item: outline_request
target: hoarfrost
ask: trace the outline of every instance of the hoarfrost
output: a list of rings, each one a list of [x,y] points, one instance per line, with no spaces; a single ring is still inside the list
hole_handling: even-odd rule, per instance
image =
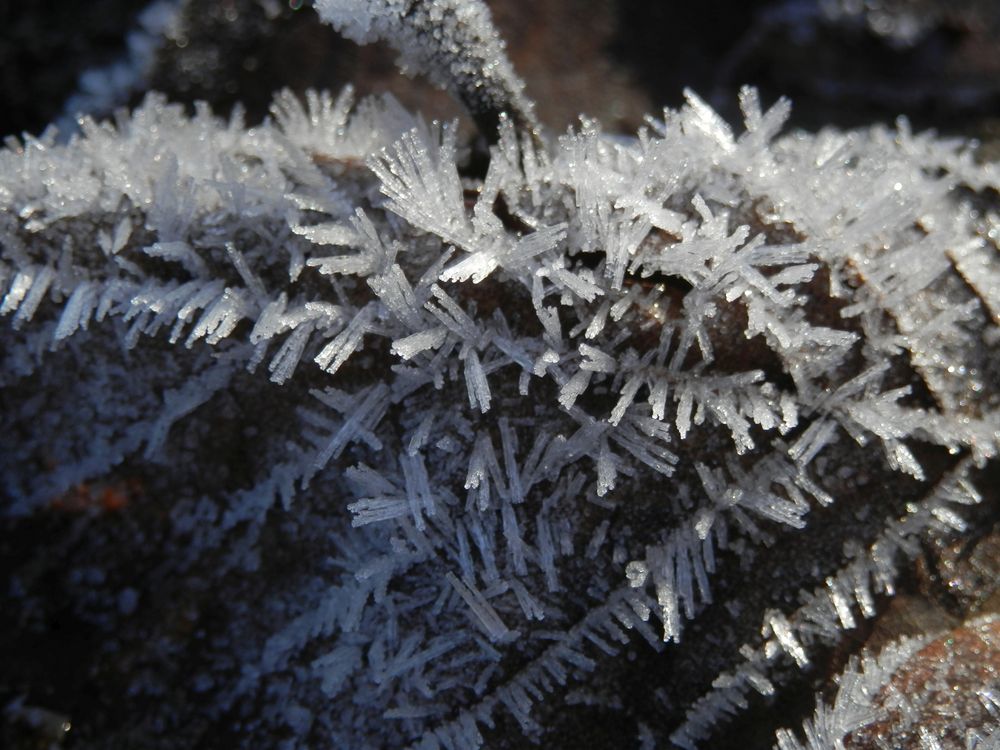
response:
[[[259,600],[236,584],[212,674],[221,682],[212,716],[241,712],[248,733],[258,738],[275,728],[358,748],[377,735],[395,746],[481,747],[504,711],[532,736],[535,717],[594,673],[614,672],[628,653],[681,653],[690,640],[705,648],[719,628],[751,621],[744,647],[701,699],[668,684],[675,725],[643,729],[688,748],[707,741],[755,693],[780,692],[783,663],[809,664],[816,645],[873,616],[921,534],[962,530],[968,506],[997,500],[980,473],[999,451],[996,212],[971,210],[967,201],[995,202],[996,170],[963,157],[963,146],[880,126],[848,133],[779,135],[788,103],[764,111],[753,90],[741,92],[746,129],[740,134],[694,95],[637,139],[605,136],[595,122],[548,144],[498,113],[530,120],[530,108],[479,2],[317,2],[321,15],[359,40],[390,38],[422,72],[482,83],[473,110],[500,124],[485,178],[460,177],[461,150],[452,126],[427,125],[388,99],[353,104],[352,94],[277,95],[273,119],[249,130],[200,110],[191,116],[153,94],[114,126],[83,119],[80,135],[65,144],[29,139],[0,150],[0,304],[4,400],[0,457],[6,514],[32,514],[77,485],[116,471],[141,473],[177,537],[178,565],[214,565],[220,581],[277,580]],[[854,726],[868,714],[839,702],[819,707],[811,728]],[[752,592],[762,572],[788,584],[764,607]],[[809,564],[790,558],[797,545],[809,548]],[[799,739],[784,733],[778,746],[797,749]]]

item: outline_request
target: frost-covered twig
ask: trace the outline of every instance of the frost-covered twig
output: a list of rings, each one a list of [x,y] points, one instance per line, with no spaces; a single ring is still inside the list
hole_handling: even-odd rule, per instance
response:
[[[508,113],[518,128],[531,133],[536,132],[538,126],[533,113],[534,105],[524,92],[524,85],[508,61],[502,40],[494,28],[489,10],[481,0],[317,0],[316,7],[321,17],[349,38],[359,43],[385,40],[401,54],[403,67],[413,73],[424,74],[463,104],[490,141],[496,141],[501,113]]]

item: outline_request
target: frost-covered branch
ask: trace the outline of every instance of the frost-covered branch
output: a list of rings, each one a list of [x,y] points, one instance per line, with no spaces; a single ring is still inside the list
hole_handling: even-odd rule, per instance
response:
[[[508,114],[520,129],[532,133],[537,130],[533,104],[524,91],[524,85],[509,62],[502,40],[493,25],[489,10],[481,0],[317,0],[316,8],[323,20],[331,24],[347,37],[361,44],[385,40],[400,53],[403,68],[415,74],[423,74],[462,103],[490,141],[495,141],[502,113]]]

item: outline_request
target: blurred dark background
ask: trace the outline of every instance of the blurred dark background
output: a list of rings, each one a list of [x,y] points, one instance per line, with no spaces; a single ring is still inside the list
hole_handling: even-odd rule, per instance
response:
[[[516,67],[526,81],[544,123],[559,132],[585,112],[614,130],[634,130],[644,114],[679,104],[688,86],[730,118],[735,116],[735,93],[744,82],[760,86],[765,103],[785,94],[794,100],[793,124],[812,129],[828,123],[844,126],[891,120],[905,112],[917,126],[970,135],[992,132],[1000,115],[1000,3],[995,0],[701,0],[697,2],[629,0],[488,0]],[[177,101],[207,100],[218,113],[228,113],[236,102],[244,103],[250,122],[263,118],[275,89],[338,88],[351,81],[362,94],[391,89],[406,105],[436,117],[458,117],[458,109],[440,91],[396,73],[393,52],[382,44],[359,49],[319,22],[308,0],[220,0],[216,2],[186,2],[159,43],[145,85],[126,102],[134,105],[146,88],[161,90]],[[83,71],[109,65],[128,56],[128,34],[150,3],[133,0],[99,0],[34,3],[1,1],[0,15],[0,135],[39,132],[61,114]]]

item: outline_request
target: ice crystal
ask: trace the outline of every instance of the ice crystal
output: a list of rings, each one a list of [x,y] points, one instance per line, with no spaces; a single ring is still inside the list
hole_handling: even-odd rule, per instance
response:
[[[844,672],[837,677],[837,692],[830,706],[820,697],[813,715],[801,727],[805,743],[789,729],[778,730],[775,750],[825,750],[829,748],[885,747],[906,745],[926,750],[952,746],[970,748],[995,747],[1000,729],[993,691],[1000,685],[992,674],[990,658],[997,632],[995,617],[985,616],[974,620],[953,631],[902,639],[888,644],[876,654],[866,651],[850,660]]]
[[[753,89],[742,90],[739,133],[694,95],[631,138],[611,137],[590,121],[546,145],[502,113],[485,175],[467,171],[452,124],[427,124],[388,99],[279,95],[270,121],[250,129],[200,108],[192,117],[155,95],[111,124],[84,119],[68,144],[47,136],[10,142],[0,154],[0,312],[3,316],[1,469],[6,514],[33,514],[80,484],[111,475],[142,477],[150,505],[169,519],[167,572],[215,587],[221,610],[195,673],[172,676],[193,693],[209,695],[199,709],[255,746],[368,747],[510,747],[557,736],[575,704],[617,712],[637,743],[707,743],[756,694],[771,696],[818,648],[873,613],[922,534],[962,530],[964,507],[999,499],[984,476],[995,464],[1000,434],[997,165],[976,163],[967,144],[894,128],[781,134],[788,102],[763,109]],[[321,15],[360,39],[391,37],[426,67],[426,27],[439,17],[485,40],[482,54],[498,61],[499,41],[477,4],[413,2],[419,22],[401,27],[401,4],[319,3]],[[614,696],[635,660],[658,672],[645,714]],[[838,728],[858,718],[833,704]],[[692,659],[719,676],[712,682],[690,668]],[[514,80],[499,60],[499,88]],[[139,680],[133,691],[163,691]]]

